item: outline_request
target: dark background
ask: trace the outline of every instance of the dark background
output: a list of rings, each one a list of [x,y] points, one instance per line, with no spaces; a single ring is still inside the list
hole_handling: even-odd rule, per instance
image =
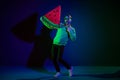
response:
[[[28,60],[32,51],[35,41],[27,42],[18,38],[12,33],[11,29],[17,24],[18,24],[23,21],[30,18],[32,15],[33,17],[33,21],[30,21],[30,24],[34,25],[33,32],[35,36],[39,36],[41,34],[41,30],[42,24],[39,20],[39,17],[45,14],[60,4],[62,7],[61,22],[63,21],[63,17],[66,15],[71,14],[72,16],[72,26],[75,27],[77,34],[77,40],[73,42],[71,41],[70,40],[66,46],[65,51],[63,58],[67,61],[72,65],[89,66],[120,66],[120,38],[119,39],[120,15],[119,4],[117,1],[113,0],[108,0],[110,1],[104,0],[11,0],[9,1],[5,0],[0,2],[1,6],[0,7],[0,19],[1,17],[0,26],[0,65],[14,66],[18,66],[18,65],[22,66],[26,66]],[[45,62],[45,64],[47,64],[51,63],[51,62],[48,58]],[[54,35],[54,31],[53,34],[51,31],[50,35]],[[27,26],[27,27],[29,31],[29,27]],[[27,24],[29,24],[28,20]],[[39,60],[38,63],[39,65]]]

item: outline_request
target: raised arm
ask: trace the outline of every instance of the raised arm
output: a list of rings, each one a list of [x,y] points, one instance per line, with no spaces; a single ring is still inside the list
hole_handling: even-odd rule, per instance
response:
[[[49,20],[44,16],[43,16],[41,17],[40,18],[41,21],[47,28],[52,29],[57,29],[61,26],[56,24],[55,24]]]
[[[74,41],[76,40],[76,33],[75,28],[71,27],[68,27],[67,30],[69,34],[71,40]]]

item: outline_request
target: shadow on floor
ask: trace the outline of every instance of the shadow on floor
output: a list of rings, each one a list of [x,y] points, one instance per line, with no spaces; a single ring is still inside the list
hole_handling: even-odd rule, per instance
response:
[[[30,69],[40,73],[48,74],[53,75],[57,72],[51,72],[46,69],[47,68],[41,67],[43,68],[30,68]]]
[[[109,74],[83,74],[77,75],[73,75],[70,79],[71,80],[73,79],[74,80],[75,78],[86,77],[99,78],[106,78],[104,79],[108,78],[115,79],[116,78],[120,78],[120,71],[117,71],[117,72]],[[68,78],[67,76],[69,75],[65,74],[64,75],[63,74],[61,78],[55,78],[52,76],[47,76],[33,79],[16,79],[19,80],[63,80],[66,79],[64,77],[67,77],[67,79],[69,79],[69,76]],[[64,78],[64,79],[63,79],[63,78]]]
[[[79,75],[73,75],[73,77],[84,76],[92,77],[101,78],[120,78],[120,71],[116,71],[118,72],[107,74],[91,74]]]

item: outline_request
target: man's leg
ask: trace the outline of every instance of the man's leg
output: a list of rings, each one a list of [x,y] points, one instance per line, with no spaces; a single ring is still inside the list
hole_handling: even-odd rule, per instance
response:
[[[52,45],[52,55],[53,63],[57,73],[53,76],[56,77],[60,76],[60,69],[58,63],[58,48],[60,48],[56,45]]]
[[[60,46],[59,51],[58,49],[59,53],[59,59],[60,63],[61,63],[67,68],[69,72],[69,76],[72,76],[72,69],[70,65],[66,62],[64,61],[62,57],[64,52],[64,46]]]
[[[70,69],[71,68],[69,64],[65,61],[64,61],[62,57],[64,52],[64,46],[60,46],[59,51],[58,49],[59,53],[59,59],[60,63],[61,63],[68,69]]]

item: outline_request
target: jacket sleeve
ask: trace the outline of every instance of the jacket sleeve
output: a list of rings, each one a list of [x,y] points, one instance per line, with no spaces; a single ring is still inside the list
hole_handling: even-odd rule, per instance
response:
[[[43,16],[39,18],[41,19],[40,20],[47,28],[52,29],[58,29],[60,26],[57,24],[55,24],[49,20],[44,16]]]
[[[69,34],[70,39],[73,41],[77,40],[76,39],[76,33],[75,28],[71,27],[70,26],[67,30]]]

